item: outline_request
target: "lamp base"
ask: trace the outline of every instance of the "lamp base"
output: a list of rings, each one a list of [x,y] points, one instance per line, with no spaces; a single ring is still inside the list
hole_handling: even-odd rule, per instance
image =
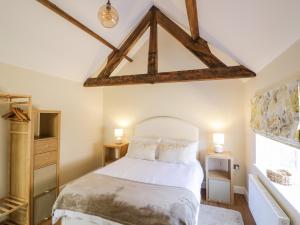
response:
[[[214,149],[216,153],[223,153],[224,152],[224,148],[223,145],[215,145],[215,149]]]
[[[116,137],[115,140],[115,144],[122,144],[123,142],[122,143],[122,138],[120,137]]]

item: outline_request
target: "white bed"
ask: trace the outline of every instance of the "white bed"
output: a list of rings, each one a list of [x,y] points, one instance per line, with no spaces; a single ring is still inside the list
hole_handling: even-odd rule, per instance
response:
[[[169,163],[158,161],[150,161],[125,157],[103,168],[94,171],[94,173],[141,182],[146,183],[187,188],[192,192],[200,203],[201,198],[200,194],[201,184],[203,180],[203,171],[199,162],[188,164],[181,164]],[[198,141],[199,137],[198,128],[190,123],[175,118],[165,117],[156,117],[144,121],[138,124],[135,128],[134,135],[144,137],[157,137],[183,139],[193,141]],[[62,216],[62,225],[90,225],[94,224],[101,225],[117,225],[118,223],[106,220],[102,218],[81,213],[65,210],[55,210],[53,218],[57,218]]]

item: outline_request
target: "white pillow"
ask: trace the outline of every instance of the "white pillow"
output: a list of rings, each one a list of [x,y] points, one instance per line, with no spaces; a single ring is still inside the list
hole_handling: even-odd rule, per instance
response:
[[[136,137],[137,138],[133,138],[129,144],[128,151],[126,155],[128,157],[141,159],[150,160],[155,160],[156,153],[160,139],[156,138],[152,138]]]
[[[197,159],[198,142],[193,142],[184,140],[168,139],[164,139],[159,143],[158,150],[158,160],[167,162],[178,163],[188,164],[196,161]]]

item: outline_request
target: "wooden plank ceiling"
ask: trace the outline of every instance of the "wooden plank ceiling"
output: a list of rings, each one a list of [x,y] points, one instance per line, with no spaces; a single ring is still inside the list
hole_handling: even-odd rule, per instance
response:
[[[191,35],[188,34],[180,27],[170,19],[156,7],[154,6],[149,10],[134,30],[118,49],[107,41],[81,23],[48,0],[36,0],[95,38],[113,50],[109,56],[105,66],[96,78],[88,78],[84,84],[85,87],[106,86],[142,84],[150,83],[185,82],[190,81],[209,80],[230,79],[256,77],[255,73],[243,66],[227,66],[220,60],[212,54],[206,41],[200,37],[199,31],[197,9],[196,0],[185,0],[187,12]],[[158,36],[157,26],[158,24],[168,32],[209,68],[203,69],[178,71],[164,72],[162,73],[158,72],[158,53],[157,40]],[[127,56],[129,52],[150,26],[149,50],[148,55],[148,70],[146,74],[111,76],[112,73],[125,57],[130,63],[133,60]]]

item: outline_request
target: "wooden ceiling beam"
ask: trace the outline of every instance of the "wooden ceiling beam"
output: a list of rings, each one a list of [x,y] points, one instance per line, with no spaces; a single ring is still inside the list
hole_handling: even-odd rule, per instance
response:
[[[191,33],[191,36],[193,40],[197,40],[200,36],[199,35],[198,15],[197,10],[197,5],[196,0],[185,0],[186,7],[189,24],[190,29]]]
[[[158,45],[157,47],[158,41],[158,36],[156,15],[156,11],[155,9],[151,11],[150,28],[149,46],[148,59],[148,74],[156,74],[158,71]]]
[[[108,61],[106,65],[103,70],[102,70],[98,76],[98,78],[106,78],[110,76],[111,74],[121,62],[123,58],[124,55],[128,54],[128,53],[134,45],[140,38],[144,33],[146,31],[150,24],[150,20],[153,9],[154,11],[153,6],[147,13],[135,29],[121,46],[119,50],[120,51],[115,51],[108,57]]]
[[[160,26],[161,26],[174,37],[191,52],[208,67],[211,68],[222,67],[226,67],[226,65],[220,60],[215,56],[212,54],[208,46],[207,42],[200,37],[195,41],[181,28],[158,9],[157,10],[157,21]]]
[[[61,9],[49,0],[36,0],[43,5],[68,21],[82,30],[102,43],[108,47],[115,51],[118,51],[118,49],[109,42],[103,38],[87,27],[70,15]],[[129,57],[126,55],[123,56],[129,61],[132,62],[133,60]]]
[[[243,78],[256,77],[255,73],[243,66],[234,66],[230,67],[223,67],[208,69],[189,70],[183,71],[163,72],[155,74],[141,74],[133,75],[115,76],[107,78],[88,78],[84,85],[85,87],[108,86],[126,85],[143,84],[165,83],[176,82],[198,81],[209,80],[234,79],[239,78]]]
[[[174,82],[181,82],[207,80],[230,79],[256,77],[256,74],[243,66],[235,66],[227,67],[224,63],[211,53],[211,52],[206,41],[199,36],[195,40],[180,27],[166,16],[157,8],[153,6],[144,17],[136,28],[123,43],[118,51],[114,51],[109,55],[107,64],[106,65],[97,78],[89,78],[84,84],[85,87],[108,86],[142,84],[148,84]],[[168,32],[180,42],[200,60],[210,68],[204,69],[164,72],[158,72],[158,66],[157,27],[158,24],[164,28]],[[126,75],[120,76],[114,76],[110,77],[111,74],[121,62],[123,58],[130,50],[148,28],[150,25],[150,34],[148,58],[148,70],[147,74]]]

